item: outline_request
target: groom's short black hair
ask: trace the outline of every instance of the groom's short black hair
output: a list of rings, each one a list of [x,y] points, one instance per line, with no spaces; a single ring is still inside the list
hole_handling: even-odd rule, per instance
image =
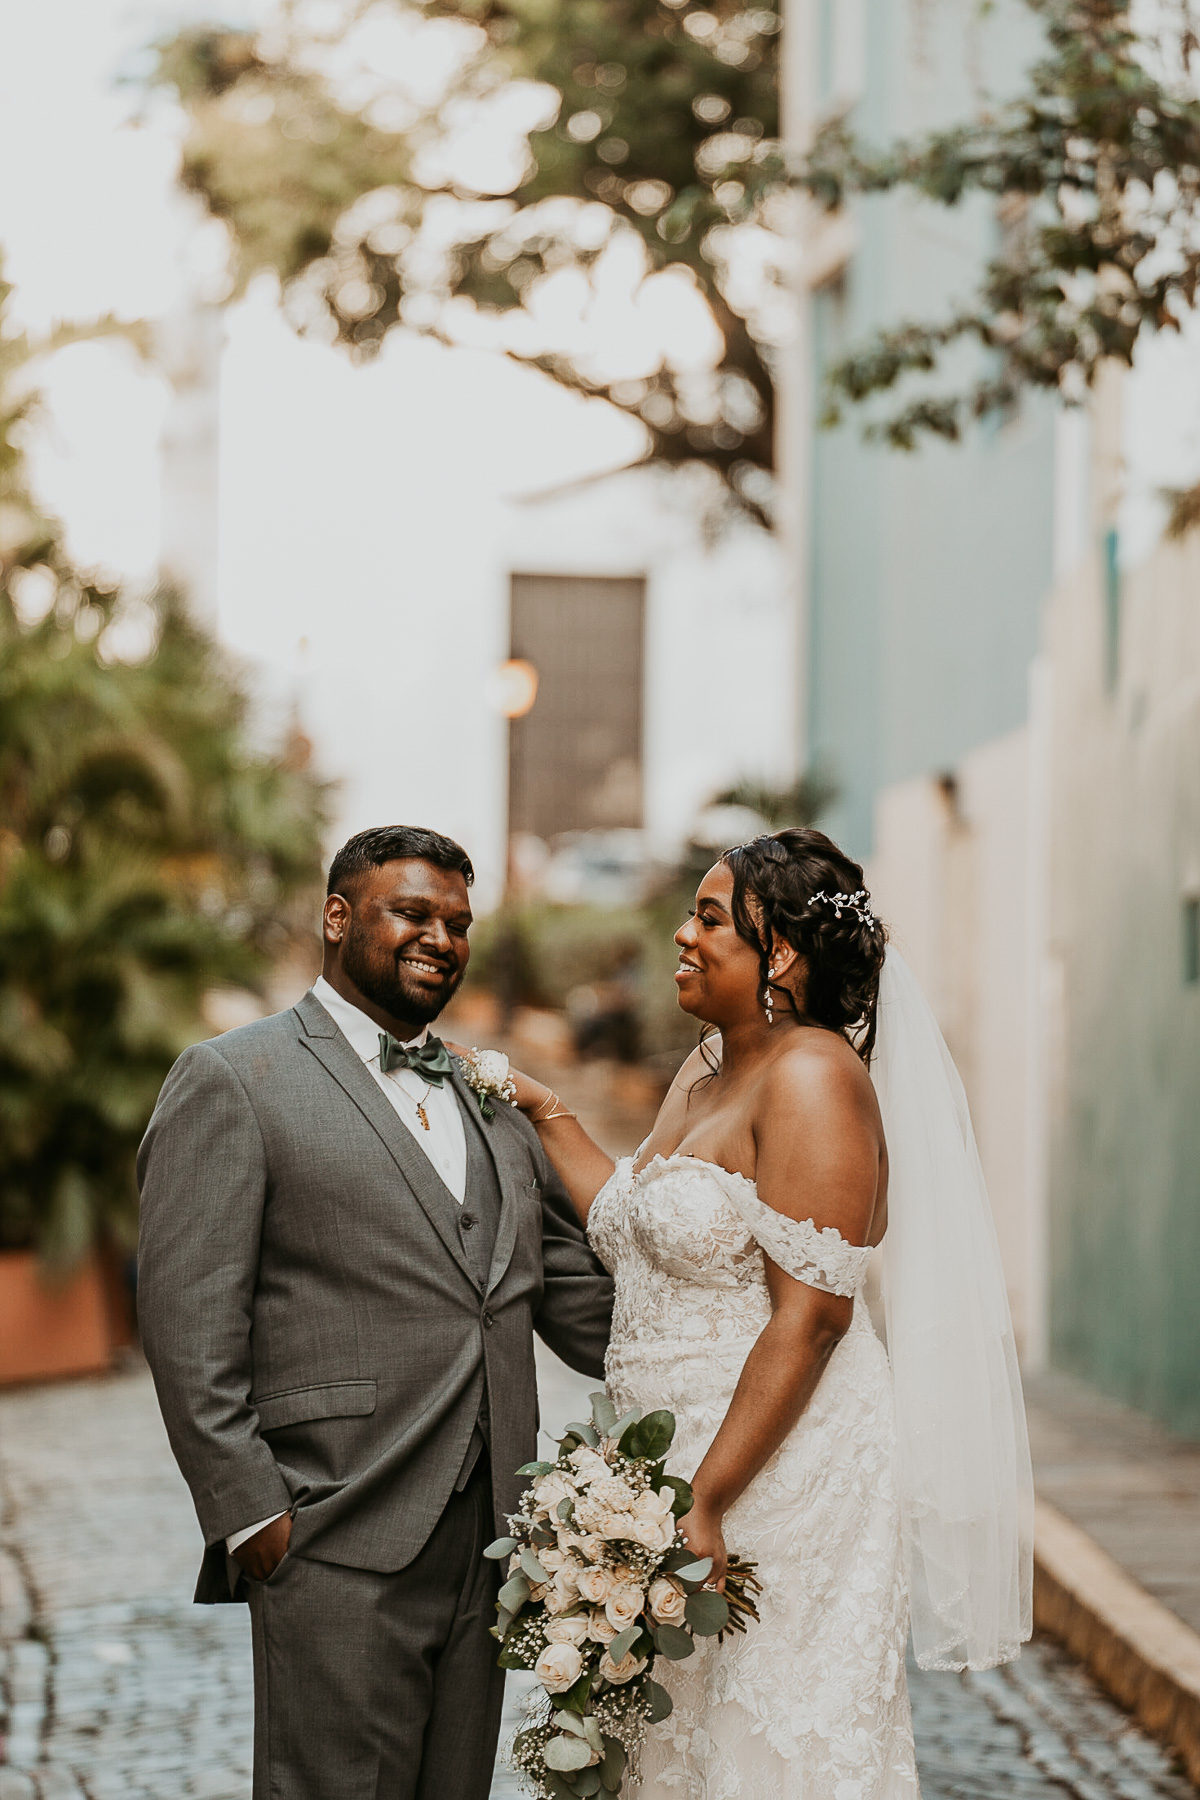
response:
[[[460,872],[469,888],[474,882],[474,868],[465,850],[453,840],[429,829],[401,826],[373,828],[360,832],[347,841],[336,854],[329,869],[327,893],[344,895],[359,877],[392,861],[404,859],[418,859],[431,863],[436,867]]]

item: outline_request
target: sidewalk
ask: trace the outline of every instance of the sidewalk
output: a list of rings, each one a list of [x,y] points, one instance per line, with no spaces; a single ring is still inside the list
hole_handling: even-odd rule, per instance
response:
[[[1093,1674],[1158,1737],[1178,1750],[1194,1782],[1200,1783],[1200,1446],[1180,1444],[1154,1421],[1060,1373],[1048,1372],[1025,1383],[1038,1502],[1035,1619],[1088,1665]]]

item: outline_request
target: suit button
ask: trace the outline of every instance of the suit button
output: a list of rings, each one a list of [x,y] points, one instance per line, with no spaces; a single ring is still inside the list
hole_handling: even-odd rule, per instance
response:
[[[484,1326],[489,1329],[493,1327],[495,1322],[493,1315],[489,1311],[485,1311],[482,1316]]]
[[[473,1228],[477,1221],[472,1215],[467,1214],[463,1214],[461,1218],[461,1223],[463,1230],[469,1230]]]

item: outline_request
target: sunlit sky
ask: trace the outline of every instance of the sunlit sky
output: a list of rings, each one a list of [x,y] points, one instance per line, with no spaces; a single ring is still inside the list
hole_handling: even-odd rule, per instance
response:
[[[213,14],[190,0],[0,0],[0,234],[16,319],[36,333],[63,319],[160,317],[218,280],[224,257],[223,233],[174,189],[182,117],[167,95],[148,98],[138,79],[146,66],[146,45],[180,22]],[[157,548],[156,442],[166,399],[162,381],[127,348],[109,344],[76,347],[45,366],[49,409],[35,448],[38,480],[68,520],[73,548],[82,561],[140,575],[154,566]],[[483,371],[479,356],[417,358],[409,377],[418,387],[430,381],[448,414],[475,410],[486,438],[490,406],[503,408],[510,447],[496,480],[507,491],[559,481],[625,460],[641,443],[638,429],[601,407],[567,406],[532,376],[513,389],[510,369]],[[698,363],[710,362],[717,348],[710,322],[687,283],[669,275],[639,292],[638,257],[617,253],[601,303],[590,307],[581,283],[569,274],[547,283],[517,334],[574,349],[590,346],[604,367],[634,374],[655,366],[664,338]],[[250,302],[261,382],[274,361],[289,385],[298,375],[287,333],[269,330],[272,293],[260,291]],[[384,79],[399,50],[395,36],[376,26],[357,47],[360,64],[374,59]],[[464,168],[487,159],[490,146],[477,130],[460,147]],[[236,11],[248,23],[268,16],[267,0],[253,0]],[[338,409],[317,377],[311,404]],[[505,133],[496,132],[491,152],[503,162]],[[534,115],[540,105],[535,95],[515,108]],[[243,327],[236,307],[229,322],[235,338]],[[328,354],[313,350],[312,370]],[[524,398],[514,418],[513,391]],[[488,333],[467,331],[482,346]]]

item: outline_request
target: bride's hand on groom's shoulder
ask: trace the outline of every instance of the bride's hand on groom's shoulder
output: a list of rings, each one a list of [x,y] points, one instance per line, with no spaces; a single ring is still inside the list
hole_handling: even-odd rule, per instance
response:
[[[714,1565],[705,1585],[723,1589],[728,1559],[722,1525],[722,1516],[709,1508],[701,1498],[697,1498],[691,1510],[680,1519],[679,1528],[697,1559],[711,1557]]]

